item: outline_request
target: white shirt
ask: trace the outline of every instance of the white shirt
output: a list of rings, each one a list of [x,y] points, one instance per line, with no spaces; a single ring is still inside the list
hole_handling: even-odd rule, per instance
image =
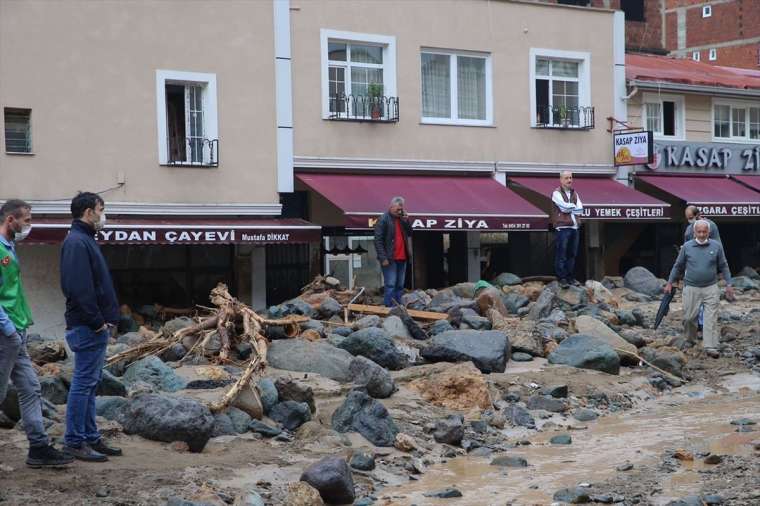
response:
[[[573,226],[558,226],[557,229],[564,228],[569,228],[578,229],[578,223],[576,219],[576,215],[581,215],[583,212],[583,206],[579,196],[576,192],[577,205],[572,202],[565,202],[565,201],[560,193],[560,191],[564,192],[569,200],[571,197],[571,193],[565,190],[555,190],[552,195],[552,201],[560,210],[563,213],[571,215]]]

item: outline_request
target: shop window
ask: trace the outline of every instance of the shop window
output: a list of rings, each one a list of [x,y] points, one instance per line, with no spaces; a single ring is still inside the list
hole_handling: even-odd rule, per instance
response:
[[[10,108],[6,107],[4,111],[5,143],[5,149],[6,153],[17,153],[29,154],[32,152],[31,137],[31,109]]]
[[[749,103],[718,101],[716,100],[713,105],[713,135],[715,139],[734,141],[755,141],[760,140],[760,103]]]
[[[422,121],[426,123],[438,123],[472,125],[490,125],[492,121],[491,55],[485,53],[455,52],[432,49],[426,49],[421,54],[421,83]]]
[[[645,126],[647,130],[651,130],[656,137],[676,139],[684,137],[684,106],[683,97],[676,96],[645,94],[644,99],[642,118],[642,122]]]
[[[581,53],[551,50],[531,49],[530,71],[532,99],[532,127],[547,128],[572,128],[589,129],[594,127],[593,109],[590,105],[589,92],[590,87],[589,76],[589,53]]]
[[[625,14],[625,21],[645,22],[645,17],[644,0],[621,0],[620,4],[620,8]]]
[[[374,245],[374,236],[333,236],[324,238],[324,272],[338,278],[344,286],[351,288],[359,286],[371,289],[382,287],[382,280],[381,269]]]

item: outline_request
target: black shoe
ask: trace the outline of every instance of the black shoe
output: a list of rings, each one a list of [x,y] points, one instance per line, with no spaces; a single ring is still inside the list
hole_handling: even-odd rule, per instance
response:
[[[64,452],[79,460],[90,462],[103,462],[108,461],[108,457],[105,455],[92,449],[87,443],[83,443],[79,448],[67,446],[64,446]]]
[[[559,282],[560,287],[564,289],[568,288],[569,287],[569,283],[568,281],[564,279],[560,279]]]
[[[570,279],[572,280],[568,280],[568,283],[575,286],[581,286],[581,284],[578,280],[574,279]]]
[[[70,464],[74,461],[73,457],[57,450],[51,445],[41,447],[30,447],[26,464],[31,468],[54,467],[60,467]]]
[[[89,444],[90,448],[95,451],[104,455],[109,456],[122,456],[123,454],[122,450],[119,448],[109,446],[103,442],[102,438],[99,442]]]

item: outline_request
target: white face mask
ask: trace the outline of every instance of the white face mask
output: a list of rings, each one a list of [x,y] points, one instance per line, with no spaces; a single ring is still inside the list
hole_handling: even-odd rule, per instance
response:
[[[94,228],[97,232],[103,230],[106,224],[106,215],[105,211],[103,211],[100,216],[100,217],[99,221],[94,224]]]
[[[702,245],[706,244],[709,240],[709,238],[702,240],[695,238],[695,239],[698,244]]]
[[[693,219],[689,219],[688,222],[690,224],[694,224],[696,220],[697,219],[691,218]]]
[[[17,242],[22,241],[28,237],[32,229],[31,225],[22,228],[21,232],[15,232],[14,237],[14,241]]]

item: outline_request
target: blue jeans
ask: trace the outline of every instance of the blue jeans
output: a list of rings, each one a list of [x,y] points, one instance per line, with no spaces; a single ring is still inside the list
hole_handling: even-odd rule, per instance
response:
[[[109,334],[107,330],[98,333],[85,326],[78,326],[66,331],[66,340],[69,346],[74,353],[75,367],[67,402],[65,444],[71,447],[81,447],[82,443],[97,443],[101,437],[96,424],[96,390],[101,379],[105,360]]]
[[[5,336],[0,333],[0,404],[6,397],[8,382],[12,381],[17,391],[22,421],[31,447],[45,447],[50,443],[44,425],[42,413],[41,388],[36,372],[27,350],[27,332],[22,330],[13,336]]]
[[[389,261],[389,265],[382,267],[384,282],[384,303],[386,307],[395,307],[394,300],[400,304],[405,282],[405,278],[407,265],[407,261]]]
[[[556,233],[555,271],[559,280],[570,280],[574,279],[575,263],[579,241],[579,233],[578,229],[568,228],[559,228]]]

